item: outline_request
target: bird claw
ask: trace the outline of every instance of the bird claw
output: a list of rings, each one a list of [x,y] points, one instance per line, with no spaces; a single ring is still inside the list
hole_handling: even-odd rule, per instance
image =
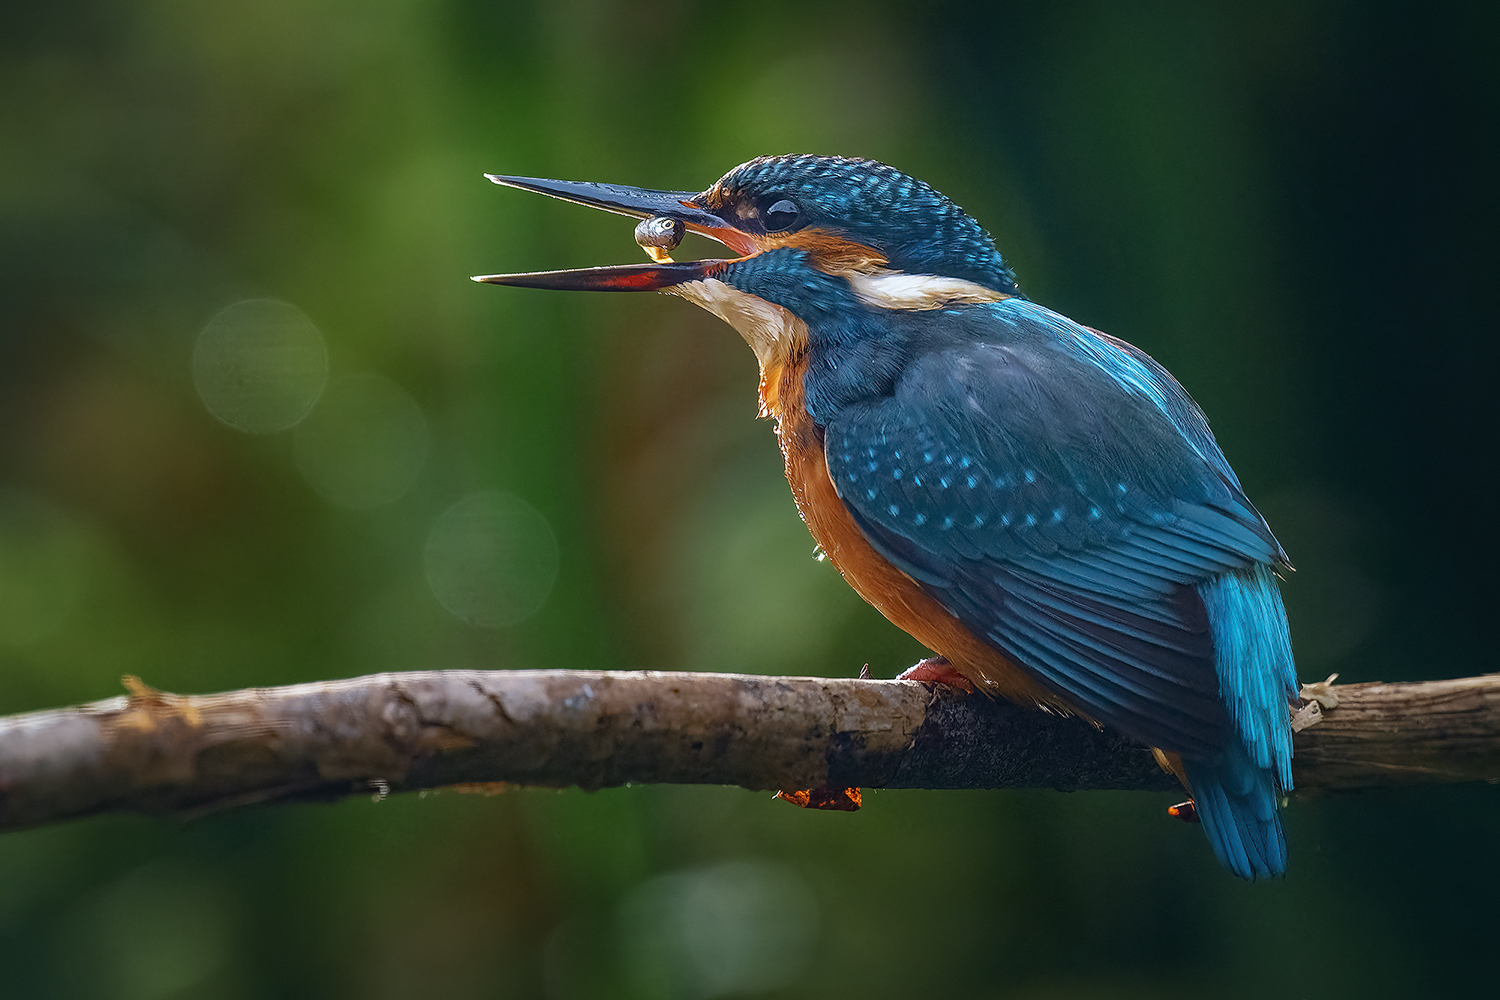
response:
[[[811,789],[792,791],[779,791],[772,797],[788,802],[801,808],[852,812],[860,809],[862,802],[861,790],[857,788],[833,788],[824,787]]]
[[[1190,823],[1199,823],[1200,819],[1194,801],[1190,799],[1170,806],[1167,811],[1169,816]]]
[[[973,694],[976,690],[974,684],[945,658],[940,656],[924,659],[897,676],[896,680],[914,681],[956,688],[967,694]]]

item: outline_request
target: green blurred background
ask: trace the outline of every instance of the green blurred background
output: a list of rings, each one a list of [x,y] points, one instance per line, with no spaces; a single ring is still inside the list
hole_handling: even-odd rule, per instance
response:
[[[125,672],[171,690],[198,692],[417,668],[656,668],[891,676],[921,654],[816,561],[781,475],[770,425],[754,420],[755,361],[733,332],[687,304],[659,297],[560,295],[474,285],[469,274],[642,260],[626,220],[490,186],[483,170],[697,190],[753,154],[805,151],[875,156],[934,183],[991,228],[1031,297],[1147,348],[1188,386],[1301,571],[1285,587],[1303,679],[1426,679],[1492,671],[1495,420],[1494,296],[1500,27],[1492,4],[1284,3],[1132,10],[1121,4],[682,3],[269,0],[247,4],[54,0],[0,11],[0,712],[110,697]],[[1494,990],[1500,791],[1470,787],[1291,802],[1289,878],[1250,887],[1220,872],[1198,830],[1166,820],[1167,796],[1092,793],[883,793],[856,815],[806,813],[738,789],[656,787],[257,808],[188,824],[119,816],[0,836],[0,994],[19,997],[883,997],[1410,996]],[[244,371],[281,380],[275,399],[241,392]]]

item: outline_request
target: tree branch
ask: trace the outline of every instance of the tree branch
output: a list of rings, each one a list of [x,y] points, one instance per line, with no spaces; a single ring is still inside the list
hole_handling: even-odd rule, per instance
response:
[[[192,814],[263,801],[316,799],[492,782],[593,789],[630,783],[732,784],[760,790],[826,787],[953,788],[1173,789],[1177,785],[1139,744],[1073,719],[910,682],[686,673],[551,671],[443,671],[376,675],[346,680],[195,696],[164,694],[127,677],[129,695],[78,707],[0,718],[0,829],[13,829],[110,811]],[[1500,674],[1472,678],[1407,684],[1311,685],[1303,695],[1316,697],[1298,714],[1295,767],[1298,790],[1344,790],[1415,783],[1500,780]]]

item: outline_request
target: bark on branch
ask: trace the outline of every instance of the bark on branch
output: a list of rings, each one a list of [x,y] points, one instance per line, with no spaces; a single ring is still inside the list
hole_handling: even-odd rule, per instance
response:
[[[444,671],[376,675],[346,680],[188,697],[159,692],[128,677],[129,695],[72,708],[0,718],[0,829],[13,829],[109,811],[190,814],[252,803],[493,782],[592,789],[629,783],[727,783],[761,790],[827,787],[1128,789],[1169,790],[1177,787],[1141,745],[1075,720],[911,682],[684,673],[552,671]],[[1438,682],[1309,686],[1296,737],[1295,777],[1298,790],[1343,790],[1417,783],[1500,780],[1500,674]]]

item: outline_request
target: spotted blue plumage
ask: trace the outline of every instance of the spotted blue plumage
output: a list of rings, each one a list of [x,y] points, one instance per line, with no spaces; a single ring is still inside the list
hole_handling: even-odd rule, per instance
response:
[[[858,303],[845,280],[812,270],[801,252],[778,249],[730,266],[725,281],[790,309],[809,324],[806,408],[823,433],[830,477],[869,542],[973,631],[1092,718],[1180,756],[1206,831],[1221,862],[1250,879],[1283,873],[1287,855],[1275,805],[1291,785],[1288,704],[1297,686],[1286,620],[1273,569],[1286,566],[1286,555],[1243,492],[1196,404],[1169,374],[1144,353],[1017,296],[995,303],[923,312],[891,312]]]

